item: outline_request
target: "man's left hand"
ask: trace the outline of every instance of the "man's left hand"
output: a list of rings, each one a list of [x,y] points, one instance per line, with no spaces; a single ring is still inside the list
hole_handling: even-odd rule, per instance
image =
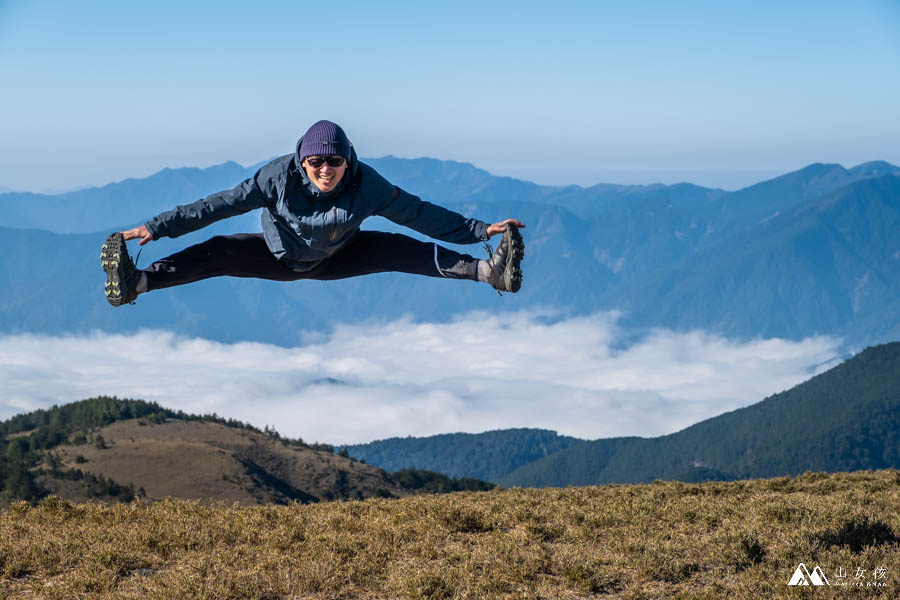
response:
[[[486,231],[488,236],[490,237],[496,234],[506,231],[508,225],[511,225],[517,228],[525,228],[525,224],[516,219],[506,219],[506,220],[490,225],[489,226]]]

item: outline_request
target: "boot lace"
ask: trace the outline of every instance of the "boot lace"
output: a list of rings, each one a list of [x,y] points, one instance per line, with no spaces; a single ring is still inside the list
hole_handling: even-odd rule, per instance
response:
[[[490,261],[493,257],[494,252],[492,247],[489,243],[485,241],[484,243],[484,247],[487,253],[488,257],[488,261]],[[500,290],[496,290],[498,295],[502,297],[502,292],[501,294]]]

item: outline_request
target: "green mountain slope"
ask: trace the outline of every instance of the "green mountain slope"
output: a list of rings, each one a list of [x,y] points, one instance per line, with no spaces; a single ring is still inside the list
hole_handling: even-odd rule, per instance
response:
[[[479,434],[460,433],[446,434],[420,438],[394,438],[346,447],[350,455],[392,472],[407,468],[424,469],[444,473],[451,476],[476,478],[488,481],[494,481],[521,466],[583,442],[576,438],[558,435],[555,431],[522,428],[484,432]]]
[[[900,342],[869,348],[842,364],[792,389],[768,398],[757,404],[704,421],[672,435],[656,438],[627,438],[599,440],[578,445],[523,467],[496,481],[503,486],[555,486],[639,482],[667,479],[687,481],[718,480],[794,475],[807,471],[851,471],[865,469],[900,468]]]

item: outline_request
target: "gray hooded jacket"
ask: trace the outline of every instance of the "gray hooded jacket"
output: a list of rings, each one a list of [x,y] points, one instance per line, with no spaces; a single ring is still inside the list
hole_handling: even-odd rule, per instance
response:
[[[310,181],[300,164],[299,153],[301,138],[294,153],[275,159],[261,168],[257,173],[234,188],[160,214],[145,225],[155,240],[164,237],[178,237],[222,219],[262,208],[262,227],[265,240],[272,254],[294,270],[308,271],[338,251],[356,236],[363,221],[373,215],[379,215],[441,241],[458,244],[468,244],[487,240],[487,223],[460,215],[447,209],[424,201],[392,185],[371,167],[359,161],[354,150],[343,178],[335,190],[324,194]]]

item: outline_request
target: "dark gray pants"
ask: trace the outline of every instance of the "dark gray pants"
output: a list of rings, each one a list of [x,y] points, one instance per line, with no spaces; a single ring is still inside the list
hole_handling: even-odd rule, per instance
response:
[[[404,235],[362,230],[355,238],[338,252],[309,271],[296,271],[274,257],[269,250],[261,233],[217,236],[155,262],[145,269],[148,279],[148,290],[159,289],[185,284],[212,277],[225,276],[256,278],[283,281],[306,279],[331,280],[383,272],[400,272],[437,277],[477,280],[477,259],[434,244],[422,242]]]

